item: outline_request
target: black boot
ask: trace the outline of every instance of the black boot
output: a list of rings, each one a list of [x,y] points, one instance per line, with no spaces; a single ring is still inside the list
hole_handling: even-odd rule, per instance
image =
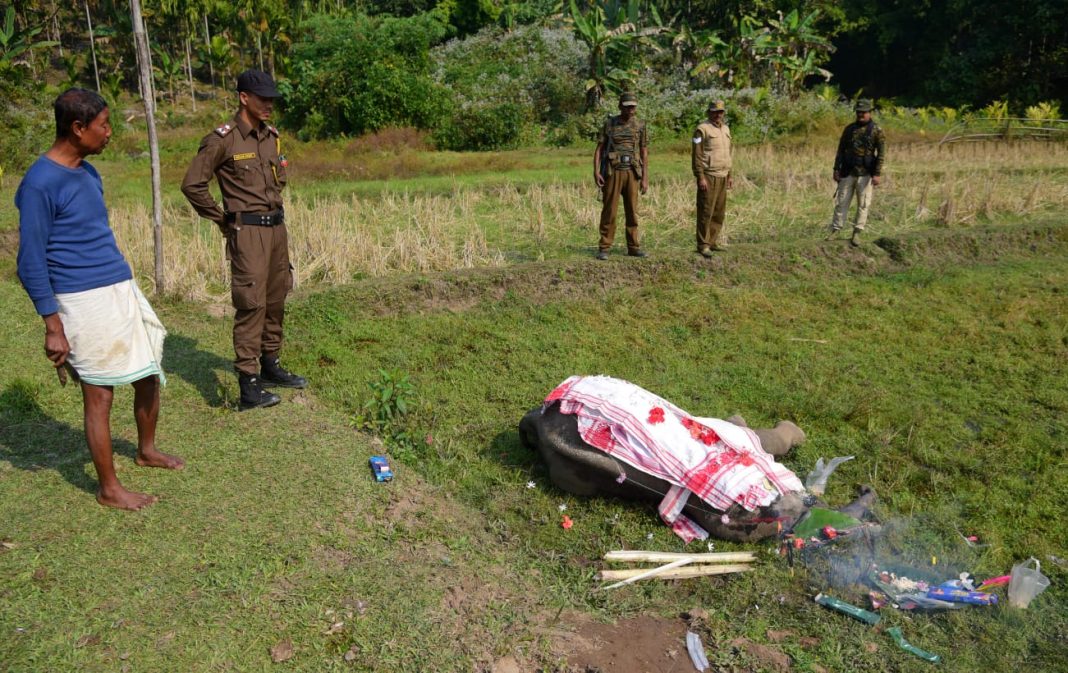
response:
[[[242,411],[255,408],[270,407],[278,404],[282,400],[279,396],[263,389],[260,377],[251,374],[239,373],[240,398],[238,410]]]
[[[261,368],[260,379],[261,377],[263,387],[267,387],[306,388],[307,382],[305,378],[289,372],[281,367],[277,356],[261,356],[260,360]]]

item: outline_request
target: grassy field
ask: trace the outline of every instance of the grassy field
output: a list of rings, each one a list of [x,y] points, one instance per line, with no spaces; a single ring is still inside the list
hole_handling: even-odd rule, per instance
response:
[[[888,186],[876,197],[871,243],[858,250],[821,238],[830,203],[824,158],[812,148],[746,149],[740,158],[742,178],[729,210],[733,250],[708,262],[691,253],[686,147],[662,150],[646,210],[649,260],[591,260],[596,209],[584,149],[471,156],[355,148],[377,166],[407,155],[411,175],[387,182],[295,174],[290,210],[301,283],[291,304],[285,361],[313,382],[272,410],[236,415],[219,245],[210,228],[179,209],[173,178],[181,173],[179,153],[167,161],[172,289],[156,305],[168,329],[160,447],[184,455],[190,467],[178,474],[142,470],[133,465],[132,393],[118,392],[113,420],[120,477],[130,486],[163,495],[161,503],[135,516],[96,507],[77,390],[59,387],[40,354],[40,323],[14,277],[10,180],[2,189],[0,328],[0,488],[0,671],[163,671],[581,671],[575,657],[603,621],[626,633],[651,618],[661,631],[663,670],[689,670],[681,635],[688,625],[702,635],[716,671],[919,671],[930,666],[897,649],[882,628],[898,624],[912,643],[942,655],[946,671],[1065,671],[1068,630],[1065,506],[1068,423],[1068,236],[1062,213],[1068,197],[1064,151],[990,148],[943,153],[918,145],[898,153]],[[519,444],[516,423],[556,384],[573,373],[605,373],[633,381],[696,413],[723,417],[739,412],[755,425],[790,417],[810,439],[783,462],[803,475],[819,456],[857,455],[834,475],[826,499],[842,505],[858,483],[874,485],[890,535],[876,548],[881,561],[923,566],[929,572],[999,575],[1033,555],[1054,584],[1026,613],[1004,607],[931,615],[887,611],[876,630],[819,607],[810,598],[830,586],[824,557],[791,569],[765,545],[716,544],[716,550],[760,550],[760,572],[729,578],[640,585],[611,593],[593,592],[603,552],[620,548],[704,551],[683,544],[642,504],[573,498],[553,489],[539,460]],[[413,384],[412,445],[393,452],[397,480],[375,485],[365,463],[382,445],[353,427],[379,369],[407,374]],[[146,287],[148,278],[144,162],[117,156],[100,161],[121,241]],[[866,589],[846,583],[831,592],[866,606]],[[957,533],[980,536],[982,549],[967,547]],[[576,523],[570,531],[560,528],[560,504]]]

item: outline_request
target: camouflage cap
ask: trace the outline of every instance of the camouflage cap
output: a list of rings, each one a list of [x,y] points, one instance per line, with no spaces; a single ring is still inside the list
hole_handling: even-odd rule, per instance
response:
[[[715,112],[720,111],[725,112],[725,102],[722,100],[716,100],[709,103],[708,108],[707,108],[709,112]]]
[[[619,100],[619,106],[638,106],[637,98],[635,94],[631,92],[625,92],[620,95]]]
[[[858,99],[855,105],[855,112],[871,112],[873,108],[872,101],[869,99]]]

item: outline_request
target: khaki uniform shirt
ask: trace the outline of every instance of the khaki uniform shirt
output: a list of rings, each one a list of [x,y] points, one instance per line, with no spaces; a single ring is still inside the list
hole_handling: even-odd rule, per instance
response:
[[[692,139],[692,172],[695,177],[699,177],[703,174],[712,177],[728,177],[732,168],[732,147],[730,130],[726,123],[716,126],[710,122],[706,121],[698,125]]]
[[[612,171],[624,171],[632,168],[640,179],[643,174],[643,167],[641,161],[641,150],[648,147],[648,135],[645,123],[632,116],[626,123],[622,122],[621,117],[617,115],[609,118],[603,126],[599,136],[599,143],[605,153],[602,162],[607,160]]]
[[[264,124],[255,129],[236,115],[234,120],[217,128],[202,139],[198,153],[189,168],[182,183],[182,191],[196,211],[204,218],[214,221],[225,228],[225,213],[267,213],[281,210],[283,205],[281,193],[287,181],[286,169],[287,163],[281,152],[279,134],[275,127]],[[213,174],[218,181],[223,201],[221,209],[207,187]]]

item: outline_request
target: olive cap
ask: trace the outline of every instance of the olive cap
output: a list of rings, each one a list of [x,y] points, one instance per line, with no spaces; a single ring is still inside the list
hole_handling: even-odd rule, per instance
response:
[[[263,98],[276,98],[280,97],[274,81],[269,74],[259,70],[246,70],[239,75],[237,79],[237,92],[245,92],[252,93]]]

